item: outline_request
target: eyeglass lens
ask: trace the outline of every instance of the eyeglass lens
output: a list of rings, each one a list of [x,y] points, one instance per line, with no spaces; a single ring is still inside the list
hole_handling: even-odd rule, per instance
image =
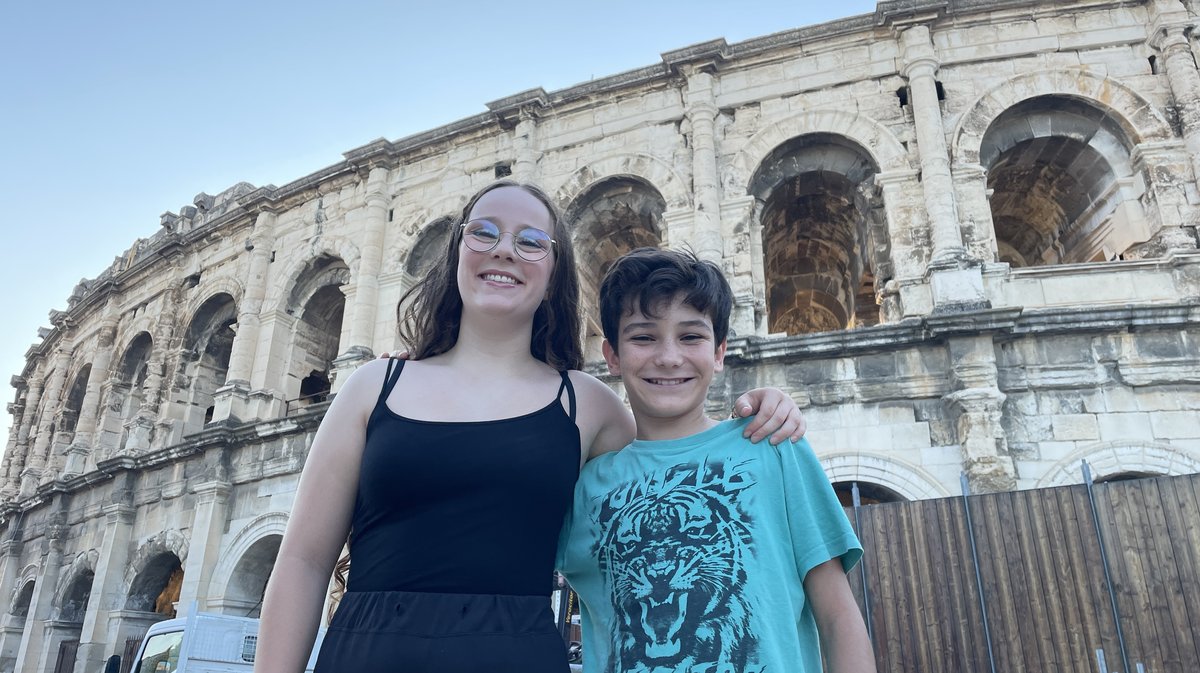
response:
[[[528,227],[512,235],[515,249],[520,256],[529,261],[536,261],[545,257],[549,252],[553,242],[547,233],[539,229]],[[476,252],[489,252],[497,246],[505,232],[501,232],[496,224],[487,220],[477,220],[466,223],[464,237],[467,247]]]

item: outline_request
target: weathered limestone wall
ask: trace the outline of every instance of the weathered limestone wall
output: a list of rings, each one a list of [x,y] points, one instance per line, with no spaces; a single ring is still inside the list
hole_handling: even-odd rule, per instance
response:
[[[880,497],[915,499],[957,494],[962,472],[975,492],[1075,483],[1084,458],[1102,479],[1200,470],[1200,254],[1197,250],[1200,77],[1191,29],[1200,7],[1171,0],[1063,3],[926,1],[880,3],[876,13],[730,44],[720,39],[663,53],[661,63],[550,93],[535,88],[487,104],[488,112],[411,137],[352,149],[334,165],[281,187],[239,184],[162,216],[158,233],[137,242],[96,279],[82,282],[30,349],[9,410],[15,422],[0,472],[0,670],[51,671],[61,642],[79,641],[76,671],[94,670],[162,615],[164,601],[234,614],[254,614],[286,524],[301,467],[327,398],[351,370],[380,351],[399,349],[394,314],[401,296],[444,251],[458,212],[471,192],[504,174],[542,185],[576,226],[592,372],[601,374],[592,294],[604,265],[637,245],[689,246],[727,271],[736,295],[727,368],[709,397],[717,414],[742,390],[769,384],[790,392],[810,419],[809,437],[832,481],[862,483]]]

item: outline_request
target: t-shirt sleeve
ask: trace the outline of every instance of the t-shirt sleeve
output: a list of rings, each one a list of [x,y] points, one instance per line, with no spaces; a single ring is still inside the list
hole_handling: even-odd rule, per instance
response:
[[[862,547],[826,475],[807,440],[802,438],[798,443],[785,442],[778,445],[781,465],[788,523],[799,577],[803,580],[809,570],[826,561],[840,557],[844,570],[849,571],[858,561],[862,554]]]

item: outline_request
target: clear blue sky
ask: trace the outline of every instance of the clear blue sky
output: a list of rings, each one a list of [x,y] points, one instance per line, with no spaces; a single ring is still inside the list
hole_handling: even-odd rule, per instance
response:
[[[155,234],[163,211],[177,211],[200,192],[215,194],[240,181],[281,185],[341,160],[341,153],[380,137],[393,140],[485,111],[487,102],[539,85],[549,91],[660,62],[660,53],[722,36],[731,43],[780,31],[874,11],[874,0],[846,0],[838,3],[688,0],[585,2],[386,2],[373,0],[264,2],[44,2],[9,2],[0,25],[0,304],[4,329],[0,330],[0,401],[14,400],[7,378],[24,368],[24,356],[51,309],[61,309],[78,280],[97,276],[137,239]],[[5,412],[0,423],[0,450],[5,446],[11,417]]]

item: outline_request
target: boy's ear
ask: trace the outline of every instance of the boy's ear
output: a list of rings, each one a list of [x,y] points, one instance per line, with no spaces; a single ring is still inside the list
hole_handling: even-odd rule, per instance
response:
[[[723,340],[718,346],[715,351],[715,355],[714,372],[719,372],[723,370],[723,363],[727,346],[727,341]]]
[[[620,370],[619,357],[616,351],[611,345],[607,339],[603,339],[602,348],[603,355],[608,367],[610,375],[620,376]]]

